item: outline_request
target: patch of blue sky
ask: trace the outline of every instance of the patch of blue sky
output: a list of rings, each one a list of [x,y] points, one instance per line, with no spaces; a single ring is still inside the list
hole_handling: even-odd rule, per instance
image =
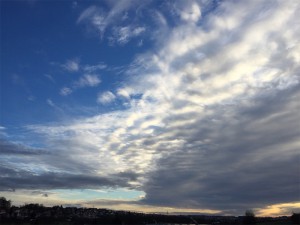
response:
[[[70,11],[71,2],[67,2],[54,2],[41,4],[37,2],[32,8],[25,4],[13,2],[6,2],[2,5],[3,13],[1,17],[4,26],[9,25],[9,27],[1,27],[7,32],[1,37],[2,55],[3,65],[1,69],[1,82],[7,84],[2,86],[5,99],[1,100],[1,107],[7,109],[2,112],[3,127],[13,127],[17,125],[41,123],[62,120],[78,115],[90,116],[97,113],[104,113],[108,111],[122,109],[122,104],[119,108],[116,104],[99,106],[96,102],[97,92],[112,91],[119,87],[123,80],[128,78],[117,69],[122,67],[124,72],[136,54],[149,46],[137,46],[135,42],[130,41],[125,45],[116,47],[107,45],[107,39],[100,41],[98,35],[92,35],[86,39],[89,34],[87,30],[83,35],[83,27],[75,24],[79,11],[65,16],[65,11]],[[82,88],[67,96],[60,96],[59,91],[65,86],[70,87],[86,73],[80,69],[72,73],[63,69],[62,65],[69,59],[78,59],[79,66],[90,65],[95,65],[103,61],[107,66],[106,70],[93,72],[101,79],[100,85],[90,88]],[[47,78],[45,74],[51,75],[51,80]],[[22,42],[20,42],[19,36],[22,36]],[[18,15],[12,18],[11,14]],[[65,18],[60,21],[56,18]],[[54,9],[55,16],[51,13]],[[19,109],[23,109],[21,114]],[[104,5],[100,7],[108,7]]]

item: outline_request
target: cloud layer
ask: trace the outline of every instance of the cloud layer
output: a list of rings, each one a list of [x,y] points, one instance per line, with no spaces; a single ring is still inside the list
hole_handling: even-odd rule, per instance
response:
[[[69,120],[61,124],[42,124],[28,125],[26,129],[43,140],[46,151],[38,150],[2,141],[4,158],[0,159],[2,173],[0,189],[6,190],[18,188],[22,189],[89,188],[114,187],[127,187],[146,192],[145,197],[135,204],[180,208],[220,210],[229,214],[238,214],[249,208],[262,208],[280,203],[299,202],[299,157],[300,66],[300,24],[296,21],[300,10],[300,3],[288,1],[226,1],[211,5],[202,0],[165,4],[171,12],[171,16],[162,11],[152,10],[152,15],[156,15],[155,22],[162,35],[153,34],[156,49],[137,56],[125,73],[130,78],[115,90],[100,92],[96,100],[103,105],[116,101],[122,105],[121,109],[90,117]],[[95,5],[83,10],[76,23],[85,23],[104,35],[107,29],[115,24],[115,18],[136,5],[130,1],[121,1],[111,7],[107,14]],[[132,24],[115,31],[114,41],[125,44],[132,38],[145,32],[145,28]],[[101,82],[97,76],[86,73],[72,85],[73,89],[97,85]],[[64,68],[73,72],[81,68],[68,61]],[[86,72],[92,72],[104,65],[86,66]],[[61,90],[62,95],[70,94],[72,89],[66,87]],[[173,23],[177,26],[169,27]]]

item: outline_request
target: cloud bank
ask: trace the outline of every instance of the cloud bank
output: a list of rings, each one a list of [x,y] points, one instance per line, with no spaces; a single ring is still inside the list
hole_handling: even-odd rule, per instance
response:
[[[297,1],[249,1],[245,2],[225,1],[213,6],[201,1],[190,1],[186,4],[168,4],[174,18],[164,16],[164,12],[155,11],[160,29],[166,35],[157,37],[155,50],[138,55],[125,72],[132,77],[116,90],[100,93],[97,102],[104,104],[117,100],[123,103],[124,108],[91,117],[71,120],[59,125],[53,124],[37,124],[27,126],[28,131],[37,135],[45,141],[47,152],[32,156],[21,149],[28,157],[22,158],[16,153],[19,146],[4,143],[6,151],[12,152],[0,160],[2,172],[0,189],[19,188],[25,189],[33,187],[44,189],[67,188],[128,187],[145,192],[145,197],[136,204],[179,208],[220,210],[224,213],[239,214],[248,208],[260,208],[288,202],[299,202],[299,156],[300,66],[300,25],[297,21],[300,5]],[[103,35],[115,17],[132,5],[127,1],[119,1],[107,15],[94,5],[82,12],[76,23],[91,23]],[[96,85],[101,81],[86,75],[75,84],[79,87]],[[117,40],[121,42],[127,41],[130,35],[118,32]],[[177,25],[172,29],[167,25],[175,21]],[[64,89],[60,94],[67,95],[71,91]],[[210,14],[205,10],[210,6]]]

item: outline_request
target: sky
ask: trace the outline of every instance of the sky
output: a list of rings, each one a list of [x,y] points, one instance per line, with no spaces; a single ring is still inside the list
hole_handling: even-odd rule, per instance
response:
[[[0,147],[0,195],[12,200],[12,204],[39,203],[48,206],[55,205],[120,209],[146,212],[193,213],[224,215],[242,215],[248,209],[253,209],[256,215],[267,216],[289,215],[293,212],[300,212],[300,23],[300,2],[295,0],[256,0],[250,1],[222,0],[144,0],[55,1],[45,0],[0,0],[1,20]]]

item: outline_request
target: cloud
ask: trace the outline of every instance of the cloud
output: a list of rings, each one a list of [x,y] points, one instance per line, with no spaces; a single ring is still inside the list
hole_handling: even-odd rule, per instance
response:
[[[199,5],[199,4],[196,3],[196,1],[189,1],[188,4],[185,1],[184,3],[184,7],[181,7],[181,9],[179,13],[181,19],[184,21],[195,23],[196,22],[201,18],[201,9]]]
[[[148,180],[143,187],[146,193],[145,204],[163,205],[173,207],[187,207],[221,209],[233,213],[240,213],[248,207],[263,206],[277,202],[292,201],[297,192],[297,161],[299,157],[296,152],[298,144],[299,130],[294,124],[299,118],[297,112],[299,108],[295,101],[299,96],[299,75],[298,58],[297,29],[291,28],[298,5],[288,3],[278,6],[265,2],[261,5],[251,4],[235,5],[242,10],[233,11],[230,2],[220,5],[219,12],[211,16],[203,26],[208,30],[198,29],[192,24],[173,29],[157,54],[140,56],[139,62],[146,63],[129,72],[142,75],[138,86],[136,82],[131,86],[136,94],[142,94],[141,100],[132,102],[134,106],[139,106],[132,118],[124,133],[132,139],[124,138],[130,146],[122,147],[129,150],[135,144],[141,149],[151,149],[161,157],[155,160],[154,170],[146,176]],[[257,20],[248,14],[262,14],[266,6],[273,8],[268,15]],[[279,29],[288,30],[289,35],[282,34]],[[273,171],[284,167],[280,175]],[[284,12],[284,20],[278,20]],[[293,55],[288,60],[284,55]],[[286,177],[280,181],[275,177]],[[287,176],[292,170],[294,175]],[[246,12],[243,8],[252,9]],[[158,122],[152,118],[157,118]]]
[[[80,62],[78,58],[73,58],[75,59],[71,59],[67,60],[65,64],[59,64],[63,69],[68,71],[71,72],[81,72],[89,74],[92,73],[96,72],[100,70],[104,70],[107,69],[107,65],[103,62],[99,62],[98,64],[80,64]],[[55,83],[55,82],[54,78],[50,75],[48,74],[43,75],[48,78],[50,80]],[[58,63],[52,63],[55,65]]]
[[[55,105],[51,99],[47,99],[47,104],[52,107],[55,107]]]
[[[57,111],[59,111],[61,113],[65,112],[64,111],[61,107],[57,106],[53,101],[53,100],[48,98],[46,101],[47,104],[51,107]],[[67,91],[62,89],[61,92],[62,92],[61,95],[68,95]],[[67,93],[64,93],[65,92]]]
[[[12,142],[10,142],[4,139],[0,139],[0,155],[25,155],[23,156],[30,155],[36,155],[44,153],[41,149],[32,148],[24,146],[24,145]]]
[[[83,74],[77,81],[73,81],[71,87],[64,87],[60,89],[60,95],[65,96],[69,95],[78,89],[89,87],[97,87],[101,82],[101,80],[97,74]],[[50,105],[51,103],[48,101],[46,102]]]
[[[146,31],[146,28],[142,25],[140,25],[137,19],[128,19],[129,17],[134,18],[139,18],[138,12],[144,11],[143,6],[149,4],[149,2],[142,2],[136,1],[123,0],[121,1],[114,1],[106,2],[106,5],[98,6],[93,5],[84,10],[80,15],[77,20],[77,24],[81,24],[86,25],[89,31],[93,31],[97,33],[102,40],[105,34],[110,44],[115,44],[115,43],[123,45],[127,43],[132,39],[140,35]]]
[[[117,95],[121,97],[126,99],[130,99],[130,95],[133,91],[129,88],[119,88],[117,91]]]
[[[117,187],[131,187],[130,182],[135,182],[138,178],[138,174],[130,171],[114,172],[112,170],[108,173],[104,173],[94,170],[98,167],[89,160],[90,156],[98,158],[97,153],[92,151],[91,145],[77,142],[75,145],[67,142],[61,142],[60,148],[57,141],[55,147],[48,146],[48,150],[29,147],[23,144],[18,144],[2,139],[0,142],[0,155],[2,155],[0,162],[0,190],[3,191],[19,189],[31,189],[40,190],[86,188]],[[72,150],[72,154],[64,147],[69,145],[73,145]],[[77,153],[74,146],[80,144]],[[81,152],[83,145],[87,150]],[[88,161],[90,165],[85,165]],[[97,164],[98,159],[94,161]]]
[[[63,87],[62,89],[61,87],[60,93],[62,96],[66,96],[72,93],[74,91],[72,89],[67,87]]]
[[[92,65],[85,65],[83,68],[84,71],[88,73],[92,73],[96,71],[106,69],[107,67],[108,66],[104,63],[98,63],[100,64]]]
[[[107,67],[106,63],[101,63],[93,65],[81,65],[80,66],[78,58],[73,60],[68,60],[66,64],[62,66],[67,70],[71,72],[83,72],[84,74],[77,80],[72,82],[72,84],[68,87],[64,87],[60,89],[60,95],[65,96],[70,95],[70,94],[78,89],[88,87],[94,87],[98,86],[101,82],[101,79],[100,79],[98,74],[94,74],[95,71],[106,69]],[[53,81],[54,81],[52,77],[46,76]]]
[[[89,87],[93,87],[98,86],[101,82],[101,81],[98,76],[99,75],[93,74],[84,74],[79,80],[74,82],[73,88],[78,88]]]
[[[108,12],[104,11],[102,8],[95,6],[91,6],[84,10],[80,15],[77,21],[78,24],[83,23],[84,23],[91,26],[99,32],[102,37],[107,27],[115,23],[115,21],[119,16],[119,15],[131,6],[135,1],[121,0],[123,1],[115,1]]]
[[[153,18],[155,21],[156,22],[160,25],[163,26],[167,26],[168,24],[168,22],[164,15],[160,12],[156,10],[153,12]]]
[[[83,11],[80,15],[77,21],[77,23],[85,23],[92,26],[94,28],[95,28],[102,36],[104,32],[107,25],[107,23],[105,20],[105,13],[101,8],[94,6],[90,6],[90,7]]]
[[[94,15],[95,17],[95,14],[97,14],[99,10],[96,6],[90,6],[90,7],[84,10],[80,15],[77,21],[77,23],[83,22],[83,21],[91,19]]]
[[[221,16],[211,16],[209,32],[198,30],[193,26],[174,29],[165,45],[158,54],[153,56],[153,64],[149,63],[153,72],[149,74],[147,85],[142,87],[145,91],[135,88],[136,93],[143,93],[143,99],[150,98],[161,108],[152,112],[164,111],[160,124],[169,124],[155,130],[160,133],[160,138],[150,137],[144,143],[160,152],[166,152],[156,163],[158,168],[151,173],[144,187],[147,195],[143,201],[148,204],[188,207],[192,205],[196,208],[207,207],[228,210],[232,213],[238,208],[242,211],[246,208],[293,200],[297,190],[297,175],[287,176],[292,170],[294,175],[299,168],[296,162],[299,158],[296,153],[299,130],[292,124],[299,119],[297,112],[299,108],[295,101],[299,96],[299,82],[297,57],[286,60],[285,53],[292,56],[298,47],[287,50],[287,46],[295,42],[298,32],[290,27],[296,12],[294,3],[279,6],[271,5],[273,14],[258,21],[251,17],[247,17],[248,13],[238,15],[234,18],[219,12]],[[264,9],[264,4],[246,6],[242,4],[236,7],[252,7],[253,15]],[[271,45],[270,41],[278,47],[272,49],[260,49],[256,46]],[[291,32],[288,37],[277,31],[281,29]],[[215,21],[225,21],[232,20],[227,24],[217,25]],[[285,21],[279,20],[281,13],[286,13]],[[221,8],[232,9],[224,2]],[[228,29],[228,25],[235,26],[234,30]],[[286,177],[279,182],[277,176]],[[274,171],[284,167],[279,174]],[[236,52],[236,59],[231,58]],[[279,59],[284,61],[279,66]],[[165,140],[169,145],[163,145]],[[274,28],[266,24],[273,24]],[[155,66],[159,72],[154,71]],[[280,43],[282,48],[276,45]]]
[[[269,216],[270,214],[274,216],[281,216],[290,215],[292,211],[296,213],[300,211],[300,203],[280,203],[282,204],[278,204],[272,205],[262,209],[257,209],[258,215],[256,216]]]
[[[78,2],[77,1],[73,1],[72,4],[72,9],[76,9],[78,6]]]
[[[97,102],[102,104],[106,104],[110,103],[115,100],[116,96],[111,92],[109,91],[107,91],[103,93],[99,93],[97,100]]]
[[[67,62],[61,66],[64,68],[64,69],[70,72],[75,72],[79,71],[80,66],[79,64],[79,60],[77,59],[70,59],[72,60],[67,60]]]
[[[111,43],[112,44],[116,43],[115,42],[122,45],[128,43],[130,40],[131,39],[138,36],[147,30],[146,29],[145,27],[138,27],[126,26],[124,27],[115,27],[113,30],[113,34],[109,39]]]
[[[7,136],[6,131],[5,133],[6,127],[0,125],[0,137],[3,136],[3,137]]]
[[[30,189],[34,188],[39,189],[63,189],[86,188],[95,188],[108,187],[129,186],[127,178],[119,177],[112,175],[109,177],[104,177],[92,175],[78,175],[55,173],[45,173],[41,175],[30,174],[25,172],[20,173],[22,176],[1,177],[1,181],[0,188],[1,191],[8,190],[12,188],[17,189]]]
[[[100,93],[98,101],[103,104],[112,102],[116,97],[113,93],[125,99],[127,104],[124,108],[86,118],[74,119],[61,124],[39,124],[27,126],[28,131],[43,139],[46,146],[54,153],[50,156],[35,158],[17,158],[16,163],[2,170],[9,174],[10,168],[19,168],[26,165],[25,175],[18,178],[16,171],[11,171],[12,176],[5,177],[1,183],[6,188],[12,188],[14,184],[19,184],[21,188],[30,188],[30,183],[45,189],[59,187],[64,188],[110,186],[118,185],[144,191],[146,195],[138,204],[165,207],[214,210],[229,214],[241,214],[248,208],[267,208],[268,206],[291,202],[300,202],[298,197],[299,189],[299,105],[300,91],[299,42],[300,30],[297,18],[300,5],[294,1],[275,2],[271,1],[251,2],[222,1],[211,13],[200,15],[196,8],[203,12],[207,11],[195,1],[189,1],[189,5],[182,9],[186,14],[176,27],[170,29],[165,36],[160,37],[155,50],[138,55],[126,72],[129,78],[117,91]],[[82,22],[97,15],[99,9],[90,9],[77,21]],[[127,171],[135,171],[132,178],[115,175]],[[39,175],[33,176],[33,171]],[[86,178],[83,174],[90,174]]]
[[[44,76],[52,82],[55,83],[55,81],[53,77],[49,74],[44,74]]]

